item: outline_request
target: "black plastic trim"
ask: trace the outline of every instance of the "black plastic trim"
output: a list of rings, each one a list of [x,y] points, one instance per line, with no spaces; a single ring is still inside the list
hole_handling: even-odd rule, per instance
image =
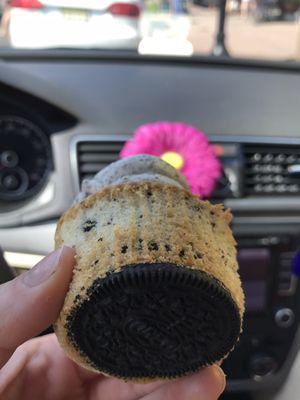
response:
[[[199,66],[222,67],[231,67],[255,69],[261,70],[264,69],[282,72],[300,73],[300,63],[292,61],[272,61],[257,59],[229,58],[224,57],[202,56],[197,55],[190,57],[177,56],[145,55],[140,55],[133,51],[106,51],[95,49],[90,50],[64,49],[26,50],[10,49],[0,49],[0,60],[7,61],[16,61],[27,62],[38,61],[45,62],[51,60],[52,62],[79,61],[91,62],[96,61],[109,62],[116,61],[132,63],[162,64]]]

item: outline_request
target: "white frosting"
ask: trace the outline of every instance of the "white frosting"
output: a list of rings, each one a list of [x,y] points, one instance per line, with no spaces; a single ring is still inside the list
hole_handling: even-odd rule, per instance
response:
[[[176,170],[171,166],[159,158],[151,155],[139,155],[125,158],[111,164],[96,174],[93,178],[89,179],[83,180],[81,190],[75,199],[75,204],[83,200],[89,195],[94,193],[106,187],[118,185],[123,183],[134,182],[158,182],[179,187],[182,188],[189,189],[188,185],[184,177]]]

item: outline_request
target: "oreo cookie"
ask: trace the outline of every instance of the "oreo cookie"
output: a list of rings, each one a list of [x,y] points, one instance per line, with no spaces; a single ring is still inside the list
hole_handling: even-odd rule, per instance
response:
[[[239,310],[229,291],[215,278],[202,271],[167,263],[129,265],[122,268],[121,272],[109,274],[104,278],[95,280],[84,297],[75,304],[68,316],[65,328],[69,340],[77,351],[93,369],[128,380],[140,379],[175,378],[189,373],[220,360],[231,351],[239,336],[241,328],[241,318]]]

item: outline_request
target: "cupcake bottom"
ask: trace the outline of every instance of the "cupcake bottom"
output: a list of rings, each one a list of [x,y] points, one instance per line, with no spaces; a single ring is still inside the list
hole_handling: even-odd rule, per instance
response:
[[[174,378],[197,370],[204,366],[219,361],[227,355],[233,347],[239,336],[241,323],[240,312],[230,293],[217,279],[202,271],[179,266],[169,263],[147,263],[124,266],[120,272],[108,274],[104,277],[96,279],[86,292],[85,297],[72,310],[67,317],[66,332],[70,342],[85,362],[92,369],[127,380],[141,381],[145,380]]]

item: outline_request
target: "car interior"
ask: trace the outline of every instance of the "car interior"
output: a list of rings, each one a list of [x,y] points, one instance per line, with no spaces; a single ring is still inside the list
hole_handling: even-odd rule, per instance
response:
[[[230,57],[224,53],[223,39],[220,33],[214,54],[206,55],[196,54],[192,56],[139,54],[132,50],[72,49],[13,49],[5,47],[0,49],[0,233],[0,283],[4,283],[31,267],[54,247],[54,234],[58,218],[72,203],[79,191],[82,180],[93,175],[110,163],[118,159],[120,150],[139,125],[157,121],[180,121],[197,127],[207,135],[211,143],[219,147],[223,174],[210,199],[214,203],[222,203],[233,212],[232,227],[237,243],[240,272],[246,297],[246,313],[242,335],[236,348],[223,364],[228,381],[224,399],[295,400],[299,398],[300,358],[298,351],[300,344],[300,285],[292,269],[300,247],[300,140],[299,121],[300,65],[294,61]]]

